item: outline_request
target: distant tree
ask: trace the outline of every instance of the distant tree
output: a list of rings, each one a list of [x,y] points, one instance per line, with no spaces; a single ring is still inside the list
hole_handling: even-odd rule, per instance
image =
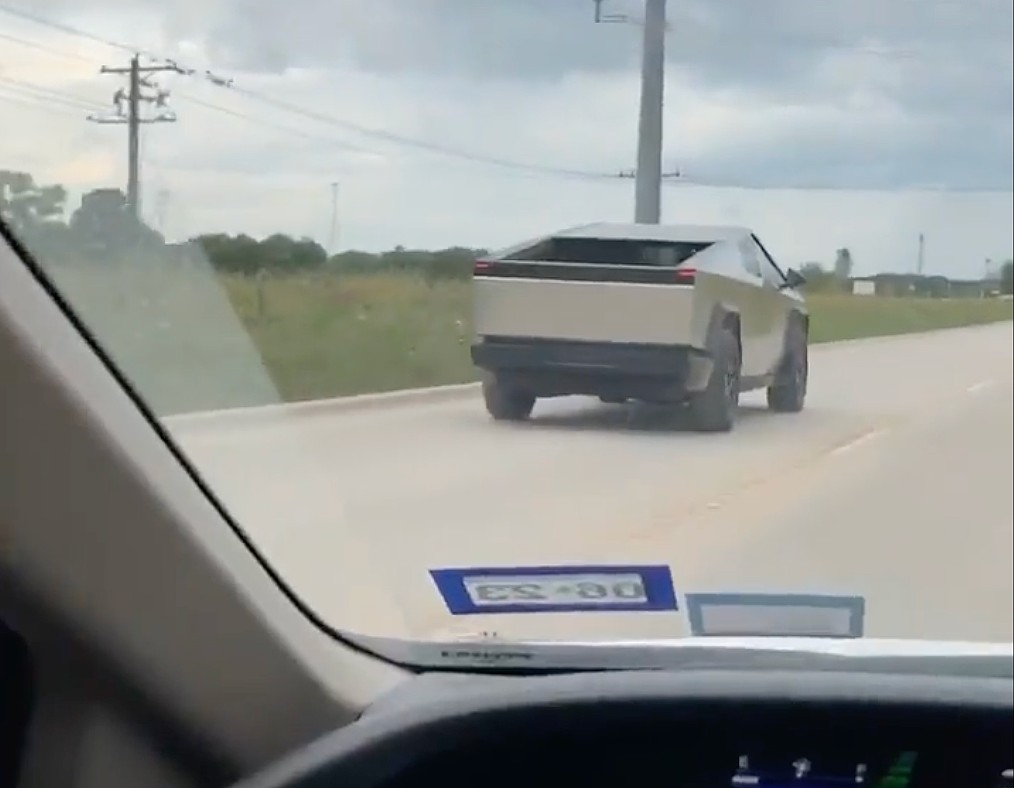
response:
[[[229,273],[253,274],[262,268],[258,240],[242,233],[234,237],[223,233],[218,233],[198,236],[191,243],[200,250],[203,257],[217,269]]]
[[[0,170],[0,214],[10,226],[13,232],[20,237],[42,230],[50,223],[59,223],[63,219],[67,194],[65,188],[59,185],[42,186],[37,184],[31,175],[23,172]]]
[[[1006,294],[1014,294],[1014,260],[1008,259],[1001,264],[1000,275],[1000,281],[1001,293]]]
[[[274,234],[260,241],[246,235],[231,236],[226,234],[210,234],[196,237],[193,241],[202,251],[211,264],[220,270],[248,275],[263,271],[272,273],[301,272],[320,268],[327,262],[327,254],[323,247],[311,239],[295,239],[283,234]]]
[[[305,271],[321,267],[327,261],[327,253],[321,245],[310,239],[304,238],[297,240],[282,234],[273,234],[259,243],[259,258],[263,268],[272,271]]]
[[[476,258],[486,255],[488,250],[456,247],[433,251],[423,250],[411,250],[399,245],[389,251],[376,254],[360,251],[347,251],[334,256],[329,260],[329,267],[333,270],[344,273],[413,273],[429,280],[466,279],[471,275]]]
[[[820,263],[811,261],[803,264],[799,270],[806,279],[805,289],[810,292],[820,292],[834,289],[835,284],[833,274],[823,268]]]

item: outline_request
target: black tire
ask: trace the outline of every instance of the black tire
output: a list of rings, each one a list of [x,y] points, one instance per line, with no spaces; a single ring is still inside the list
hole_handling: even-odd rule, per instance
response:
[[[502,384],[495,375],[486,375],[482,382],[482,390],[486,408],[489,414],[494,420],[503,421],[523,421],[531,415],[536,400],[535,396]]]
[[[699,432],[730,432],[734,425],[738,408],[740,390],[741,356],[739,342],[736,334],[728,329],[723,329],[716,340],[713,352],[713,367],[707,386],[703,391],[692,393],[688,405],[691,426]]]
[[[774,384],[767,389],[767,404],[772,411],[783,413],[795,413],[803,410],[808,386],[808,342],[803,329],[796,329],[791,337],[785,358]]]

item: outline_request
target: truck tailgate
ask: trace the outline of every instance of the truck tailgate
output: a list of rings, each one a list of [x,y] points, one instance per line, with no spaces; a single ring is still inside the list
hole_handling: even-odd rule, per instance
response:
[[[601,342],[616,342],[673,345],[690,344],[692,340],[694,285],[580,281],[566,281],[546,279],[475,277],[474,289],[475,330],[479,336],[522,337]]]

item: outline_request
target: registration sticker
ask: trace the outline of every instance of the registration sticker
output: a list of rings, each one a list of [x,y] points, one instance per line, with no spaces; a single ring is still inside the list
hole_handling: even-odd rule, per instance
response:
[[[635,611],[665,611],[677,609],[676,593],[669,568],[663,565],[594,565],[590,566],[568,565],[561,566],[449,568],[431,570],[430,574],[450,612],[455,615],[505,613]]]
[[[720,593],[687,593],[685,599],[691,636],[744,636],[862,638],[865,607],[864,597],[816,594]]]

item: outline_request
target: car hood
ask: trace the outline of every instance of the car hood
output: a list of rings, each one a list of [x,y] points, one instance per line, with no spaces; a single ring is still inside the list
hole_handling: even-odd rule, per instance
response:
[[[865,638],[765,637],[690,637],[662,640],[517,642],[478,635],[445,642],[428,642],[366,637],[355,638],[360,646],[397,663],[418,668],[521,672],[600,670],[633,670],[707,668],[837,669],[906,672],[949,673],[1014,677],[1014,643]]]
[[[949,642],[918,640],[785,638],[763,637],[722,638],[700,637],[669,641],[594,643],[498,643],[482,641],[440,644],[400,643],[403,664],[414,664],[419,674],[377,700],[362,716],[429,708],[444,702],[460,703],[465,697],[509,697],[542,674],[559,674],[578,679],[582,672],[623,674],[700,673],[702,677],[722,673],[770,671],[774,677],[797,674],[812,678],[815,673],[838,671],[890,675],[949,677],[960,681],[973,678],[1010,682],[1014,677],[1014,649],[1010,643]],[[388,649],[387,658],[393,658],[392,642],[374,643],[373,648]],[[430,671],[418,663],[427,661]]]

